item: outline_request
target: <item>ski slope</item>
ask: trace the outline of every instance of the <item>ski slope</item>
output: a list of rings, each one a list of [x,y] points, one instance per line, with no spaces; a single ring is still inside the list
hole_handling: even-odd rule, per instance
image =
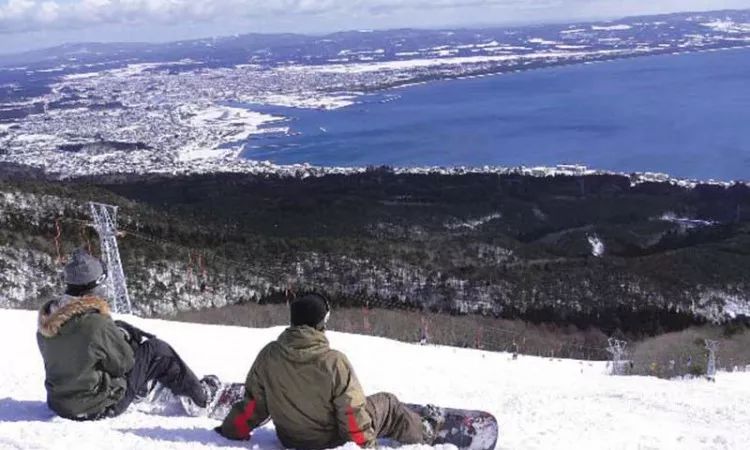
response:
[[[750,440],[750,373],[719,373],[715,384],[701,380],[667,381],[646,377],[613,377],[605,375],[605,364],[520,356],[515,362],[508,354],[401,343],[379,338],[328,332],[331,346],[347,353],[367,394],[383,390],[395,392],[403,401],[488,410],[498,418],[501,431],[499,449],[746,449]],[[271,424],[255,431],[250,443],[226,441],[210,430],[219,423],[209,419],[151,415],[133,410],[117,418],[100,422],[78,423],[57,418],[46,408],[43,366],[35,343],[36,312],[0,309],[0,449],[194,449],[229,448],[261,450],[281,450]],[[126,318],[171,343],[199,375],[215,373],[225,380],[242,381],[259,349],[279,334],[283,328],[249,329]],[[342,448],[354,450],[358,447],[350,443]],[[429,447],[410,446],[412,450]]]

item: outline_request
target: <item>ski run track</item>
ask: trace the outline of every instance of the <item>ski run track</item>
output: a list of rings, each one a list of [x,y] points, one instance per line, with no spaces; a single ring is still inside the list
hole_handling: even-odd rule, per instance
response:
[[[509,354],[435,346],[423,346],[367,336],[328,332],[332,347],[347,353],[367,394],[390,390],[404,401],[485,410],[497,416],[500,426],[499,449],[750,449],[750,373],[719,373],[714,384],[702,379],[668,381],[650,377],[617,377],[606,375],[606,363],[521,356],[514,361]],[[46,407],[43,364],[36,345],[36,312],[0,309],[0,449],[227,449],[282,450],[271,423],[255,431],[250,442],[234,442],[223,439],[212,430],[219,422],[210,419],[148,414],[133,408],[118,418],[98,422],[78,423],[58,418]],[[201,325],[126,317],[131,322],[169,342],[199,376],[212,373],[227,381],[243,381],[258,351],[282,332],[282,327],[262,329]],[[424,446],[407,446],[407,450],[428,449]],[[351,442],[341,449],[358,450]],[[383,442],[382,447],[394,447],[395,443]]]

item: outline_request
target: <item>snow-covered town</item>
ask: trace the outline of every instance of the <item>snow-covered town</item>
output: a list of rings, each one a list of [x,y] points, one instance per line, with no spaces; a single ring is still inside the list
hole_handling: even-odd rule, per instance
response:
[[[120,50],[109,56],[106,50],[91,53],[84,48],[59,49],[59,55],[34,64],[13,65],[14,57],[0,58],[0,73],[11,80],[0,87],[0,161],[34,167],[62,178],[113,173],[163,173],[246,172],[317,173],[304,165],[277,167],[271,163],[241,159],[244,147],[258,134],[284,135],[290,131],[283,117],[258,112],[254,105],[278,105],[302,108],[339,108],[356,104],[363,94],[381,89],[441,79],[505,73],[566,64],[588,63],[627,57],[712,50],[750,45],[750,14],[741,11],[631,19],[614,22],[477,31],[347,33],[323,38],[303,37],[298,50],[263,48],[239,60],[214,62],[195,50],[209,48],[219,55],[232,44],[233,38],[191,41],[182,45],[155,45],[142,51],[138,58],[122,58]],[[546,175],[581,171],[573,166],[553,169],[519,169],[523,174]],[[28,95],[21,79],[34,80],[45,85],[33,87],[49,91],[40,95]],[[669,181],[669,176],[643,173],[636,180]],[[172,60],[166,54],[174,48],[182,48],[181,58]],[[324,172],[359,171],[363,169],[321,168]]]

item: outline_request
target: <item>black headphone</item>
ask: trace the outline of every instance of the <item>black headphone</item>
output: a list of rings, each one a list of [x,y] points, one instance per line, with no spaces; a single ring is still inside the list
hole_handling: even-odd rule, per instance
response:
[[[327,296],[323,295],[325,294],[317,293],[317,292],[313,294],[323,300],[324,303],[326,308],[326,312],[329,313],[331,310],[330,301]]]
[[[330,301],[327,296],[318,292],[314,292],[306,295],[311,295],[317,297],[323,301],[326,309],[326,313],[322,321],[317,325],[324,329],[330,317],[331,311]]]

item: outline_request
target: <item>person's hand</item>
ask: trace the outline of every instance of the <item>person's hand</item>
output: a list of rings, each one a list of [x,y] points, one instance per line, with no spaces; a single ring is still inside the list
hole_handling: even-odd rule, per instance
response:
[[[118,326],[118,328],[123,335],[124,339],[129,343],[131,343],[133,339],[129,332],[124,328],[120,326]]]
[[[155,337],[153,334],[145,332],[134,326],[122,320],[118,320],[114,322],[117,327],[120,328],[125,336],[125,339],[133,345],[140,345],[144,340],[151,339]]]

